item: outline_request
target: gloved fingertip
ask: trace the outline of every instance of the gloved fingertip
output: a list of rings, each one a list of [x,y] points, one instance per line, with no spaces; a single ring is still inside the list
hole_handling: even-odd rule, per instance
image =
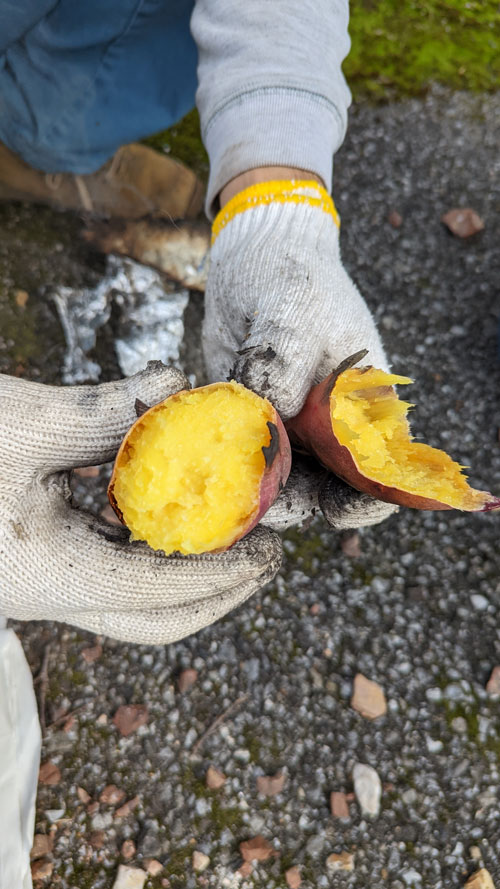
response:
[[[312,370],[308,374],[308,369],[304,367],[297,369],[294,364],[281,354],[270,344],[265,344],[261,346],[251,346],[240,351],[232,369],[232,378],[236,380],[272,403],[284,421],[296,415],[300,410],[304,402],[312,382]]]
[[[279,534],[270,528],[258,524],[250,533],[235,544],[229,552],[238,557],[244,555],[248,561],[256,570],[258,574],[262,579],[262,583],[266,583],[273,578],[280,568],[282,559],[282,543]]]
[[[336,476],[330,475],[318,494],[319,505],[328,523],[336,530],[343,530],[368,526],[380,523],[394,513],[398,511],[399,507],[391,503],[384,502],[367,494],[358,491]]]
[[[178,391],[192,388],[190,382],[186,376],[179,368],[166,365],[158,360],[148,362],[146,367],[132,376],[121,380],[116,385],[117,389],[122,391],[126,398],[133,398],[134,411],[137,413],[137,405],[141,410],[141,405],[147,408],[159,402]]]
[[[150,360],[144,369],[138,372],[135,376],[151,380],[167,378],[170,386],[178,385],[181,389],[191,388],[191,384],[189,380],[182,370],[174,366],[165,364],[160,360]]]
[[[256,392],[263,397],[267,397],[270,388],[269,379],[271,364],[276,358],[276,351],[270,346],[251,346],[239,350],[233,366],[229,373],[230,377]]]
[[[287,483],[277,499],[261,519],[261,524],[280,532],[295,526],[304,526],[311,522],[319,512],[318,491],[325,479],[327,473],[312,460],[294,455],[293,465]]]

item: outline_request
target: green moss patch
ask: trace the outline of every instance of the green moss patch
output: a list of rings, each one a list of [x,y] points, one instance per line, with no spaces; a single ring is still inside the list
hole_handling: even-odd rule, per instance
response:
[[[422,93],[435,81],[457,89],[480,91],[494,90],[500,88],[500,13],[498,3],[492,0],[403,0],[351,0],[350,30],[352,42],[351,50],[343,69],[356,101],[365,98],[384,100]]]
[[[207,181],[209,165],[208,157],[201,139],[199,115],[197,110],[193,109],[183,119],[167,130],[163,131],[144,140],[144,144],[161,151],[166,152],[174,158],[184,163],[198,175],[202,181]]]

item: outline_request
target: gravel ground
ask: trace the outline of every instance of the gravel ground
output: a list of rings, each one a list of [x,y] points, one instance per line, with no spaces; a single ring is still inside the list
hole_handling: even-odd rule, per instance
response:
[[[146,887],[285,887],[287,869],[299,866],[303,888],[416,889],[461,887],[482,862],[500,886],[500,700],[484,690],[493,667],[500,663],[498,517],[402,511],[381,526],[359,532],[359,556],[348,556],[345,543],[318,520],[306,531],[286,534],[284,565],[277,580],[225,620],[178,644],[154,648],[124,644],[105,638],[86,660],[81,651],[96,646],[96,637],[58,624],[16,624],[35,676],[47,665],[46,712],[47,728],[42,757],[60,768],[59,783],[39,787],[36,833],[53,834],[52,873],[41,885],[69,889],[111,889],[131,839],[129,867],[142,868],[151,857],[164,865],[160,875],[147,877]],[[500,96],[479,97],[435,91],[429,97],[378,108],[358,107],[352,110],[349,135],[336,161],[335,195],[343,220],[343,258],[377,316],[395,370],[415,378],[413,432],[470,467],[473,486],[500,492],[498,315]],[[74,284],[95,282],[103,265],[77,241],[78,222],[46,210],[16,206],[0,207],[0,304],[9,324],[0,354],[1,369],[44,380],[58,380],[63,341],[49,299],[36,295],[36,286],[57,281]],[[384,785],[379,816],[364,816],[352,796],[355,763],[374,766]],[[350,706],[355,674],[375,680],[386,692],[387,715],[368,720]],[[485,220],[485,231],[467,240],[454,239],[439,221],[442,213],[455,206],[473,206]],[[277,852],[242,876],[239,843],[262,833]],[[148,706],[148,722],[123,738],[111,719],[123,704]],[[102,507],[105,469],[98,478],[76,481],[77,496],[93,510]],[[285,774],[282,791],[271,798],[257,791],[258,776]],[[108,333],[98,343],[106,379],[118,375]],[[331,816],[330,792],[347,793],[349,819]],[[330,854],[353,853],[353,870],[334,871],[325,864]],[[210,765],[228,776],[219,791],[206,788],[206,772]],[[119,804],[98,802],[104,787],[114,783],[124,794]],[[12,304],[16,287],[30,291],[26,316]],[[27,318],[38,334],[16,352],[16,336],[26,333]],[[194,849],[211,859],[202,874],[192,870]],[[198,672],[189,690],[179,690],[188,668]],[[137,796],[129,815],[116,816],[120,804]],[[401,213],[402,225],[395,229],[387,220],[392,209]],[[200,300],[190,307],[195,337]]]

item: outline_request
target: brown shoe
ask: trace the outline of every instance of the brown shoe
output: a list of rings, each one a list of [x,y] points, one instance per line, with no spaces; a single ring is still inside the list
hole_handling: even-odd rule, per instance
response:
[[[108,217],[137,218],[148,215],[173,219],[189,218],[197,215],[203,204],[203,186],[194,173],[182,164],[146,146],[132,144],[121,147],[105,165],[93,174],[79,175],[67,173],[49,174],[35,170],[0,142],[0,200],[19,200],[48,204],[62,210],[76,210]]]

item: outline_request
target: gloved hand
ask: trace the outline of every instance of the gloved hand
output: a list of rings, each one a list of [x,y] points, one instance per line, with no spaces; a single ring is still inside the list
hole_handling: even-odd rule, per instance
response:
[[[150,405],[189,385],[182,372],[151,361],[146,370],[120,382],[78,387],[51,387],[0,375],[0,566],[0,613],[13,618],[58,620],[126,641],[161,644],[180,639],[219,619],[274,577],[281,563],[280,538],[270,529],[259,527],[225,554],[193,556],[163,556],[140,542],[128,543],[128,532],[72,507],[67,473],[72,467],[102,463],[113,458],[126,431],[136,419],[134,406],[137,398]]]
[[[211,260],[206,289],[203,340],[205,359],[211,380],[236,379],[271,401],[285,421],[298,413],[312,385],[319,382],[350,355],[367,348],[366,362],[383,369],[389,368],[382,344],[369,308],[342,265],[339,246],[339,219],[329,194],[317,183],[276,181],[251,186],[233,197],[222,209],[214,221]],[[357,492],[335,477],[297,467],[274,509],[262,520],[282,528],[320,507],[329,522],[338,530],[375,523],[394,512],[396,507]]]

